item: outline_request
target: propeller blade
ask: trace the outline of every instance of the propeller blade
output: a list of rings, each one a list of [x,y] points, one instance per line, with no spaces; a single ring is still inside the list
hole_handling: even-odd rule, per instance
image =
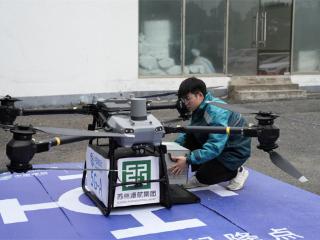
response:
[[[36,130],[50,134],[62,135],[71,136],[81,136],[99,138],[104,138],[113,137],[117,138],[118,137],[123,137],[132,138],[135,136],[132,134],[124,134],[112,132],[102,132],[85,130],[77,129],[62,128],[48,127],[34,127]]]
[[[297,179],[301,182],[306,182],[309,180],[299,172],[289,161],[285,159],[278,153],[274,151],[270,151],[269,153],[271,161],[278,167],[285,172],[293,177]]]
[[[161,123],[164,124],[176,123],[181,121],[185,121],[184,120],[183,118],[174,118],[176,119],[172,119],[162,120]]]
[[[206,103],[222,108],[233,112],[236,112],[244,114],[256,114],[257,112],[257,111],[246,108],[241,107],[227,104],[223,103],[221,103],[213,101],[206,101]]]
[[[7,130],[11,129],[15,127],[14,125],[0,124],[0,128],[4,128],[2,129]]]
[[[160,97],[172,95],[178,95],[177,91],[172,91],[174,92],[168,92],[156,94],[146,96],[138,97],[141,98],[149,98]],[[211,89],[216,89],[224,86],[216,86],[214,87],[207,87]]]
[[[172,95],[177,95],[177,92],[165,92],[167,93],[163,93],[155,94],[146,96],[138,97],[141,98],[151,98],[160,97]]]

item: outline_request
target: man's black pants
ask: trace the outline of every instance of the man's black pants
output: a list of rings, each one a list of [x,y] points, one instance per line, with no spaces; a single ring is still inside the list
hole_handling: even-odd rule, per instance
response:
[[[200,183],[211,185],[230,180],[236,176],[237,174],[237,170],[232,171],[228,169],[221,163],[217,160],[216,159],[209,161],[199,165],[191,165],[192,169],[192,171],[196,171],[196,177]]]
[[[199,165],[191,165],[193,173],[195,170],[196,172],[196,177],[200,183],[211,185],[230,180],[236,176],[237,174],[237,170],[231,170],[227,168],[220,162],[216,159],[212,160]],[[185,147],[189,149],[191,151],[201,148],[201,144],[199,144],[196,138],[191,134],[187,134],[186,143]]]

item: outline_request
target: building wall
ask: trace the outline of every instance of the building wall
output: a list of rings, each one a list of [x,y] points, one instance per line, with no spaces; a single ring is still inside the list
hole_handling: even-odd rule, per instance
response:
[[[8,94],[19,97],[50,96],[61,96],[73,94],[81,96],[86,94],[127,92],[176,90],[183,78],[138,78],[138,0],[0,0],[0,95]],[[209,87],[220,86],[226,87],[230,78],[226,76],[202,77]],[[316,85],[319,80],[319,74],[302,81],[301,76],[294,78],[295,82]]]
[[[155,91],[164,90],[176,90],[181,79],[166,78],[162,79],[138,79],[138,0],[132,0],[4,0],[0,0],[0,81],[1,85],[0,95],[10,94],[16,96],[39,96],[118,92],[151,90]],[[217,78],[213,85],[225,85],[229,78]]]

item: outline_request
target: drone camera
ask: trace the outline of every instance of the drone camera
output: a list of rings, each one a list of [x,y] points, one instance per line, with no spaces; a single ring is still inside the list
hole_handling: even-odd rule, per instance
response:
[[[146,151],[146,148],[148,148],[148,145],[146,144],[136,144],[131,147],[134,152],[139,155],[144,155]]]

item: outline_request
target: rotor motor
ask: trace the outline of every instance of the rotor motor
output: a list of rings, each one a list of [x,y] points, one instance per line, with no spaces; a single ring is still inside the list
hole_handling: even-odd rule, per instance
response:
[[[259,144],[256,148],[261,149],[267,152],[271,151],[274,149],[278,148],[278,146],[276,142],[280,135],[280,129],[273,125],[274,123],[274,118],[275,120],[278,116],[273,114],[269,112],[259,112],[255,118],[258,122],[258,130],[257,135]]]
[[[6,124],[8,125],[13,124],[13,123],[18,115],[19,115],[19,109],[15,108],[14,103],[19,100],[15,98],[10,98],[12,97],[8,95],[3,98],[0,99],[0,123],[2,124]]]
[[[13,132],[13,137],[7,145],[6,148],[6,153],[11,163],[7,165],[9,171],[12,172],[19,172],[17,173],[26,172],[32,169],[32,165],[29,163],[33,157],[36,152],[36,145],[31,136],[37,132],[30,126],[18,126],[11,130],[12,134]]]

